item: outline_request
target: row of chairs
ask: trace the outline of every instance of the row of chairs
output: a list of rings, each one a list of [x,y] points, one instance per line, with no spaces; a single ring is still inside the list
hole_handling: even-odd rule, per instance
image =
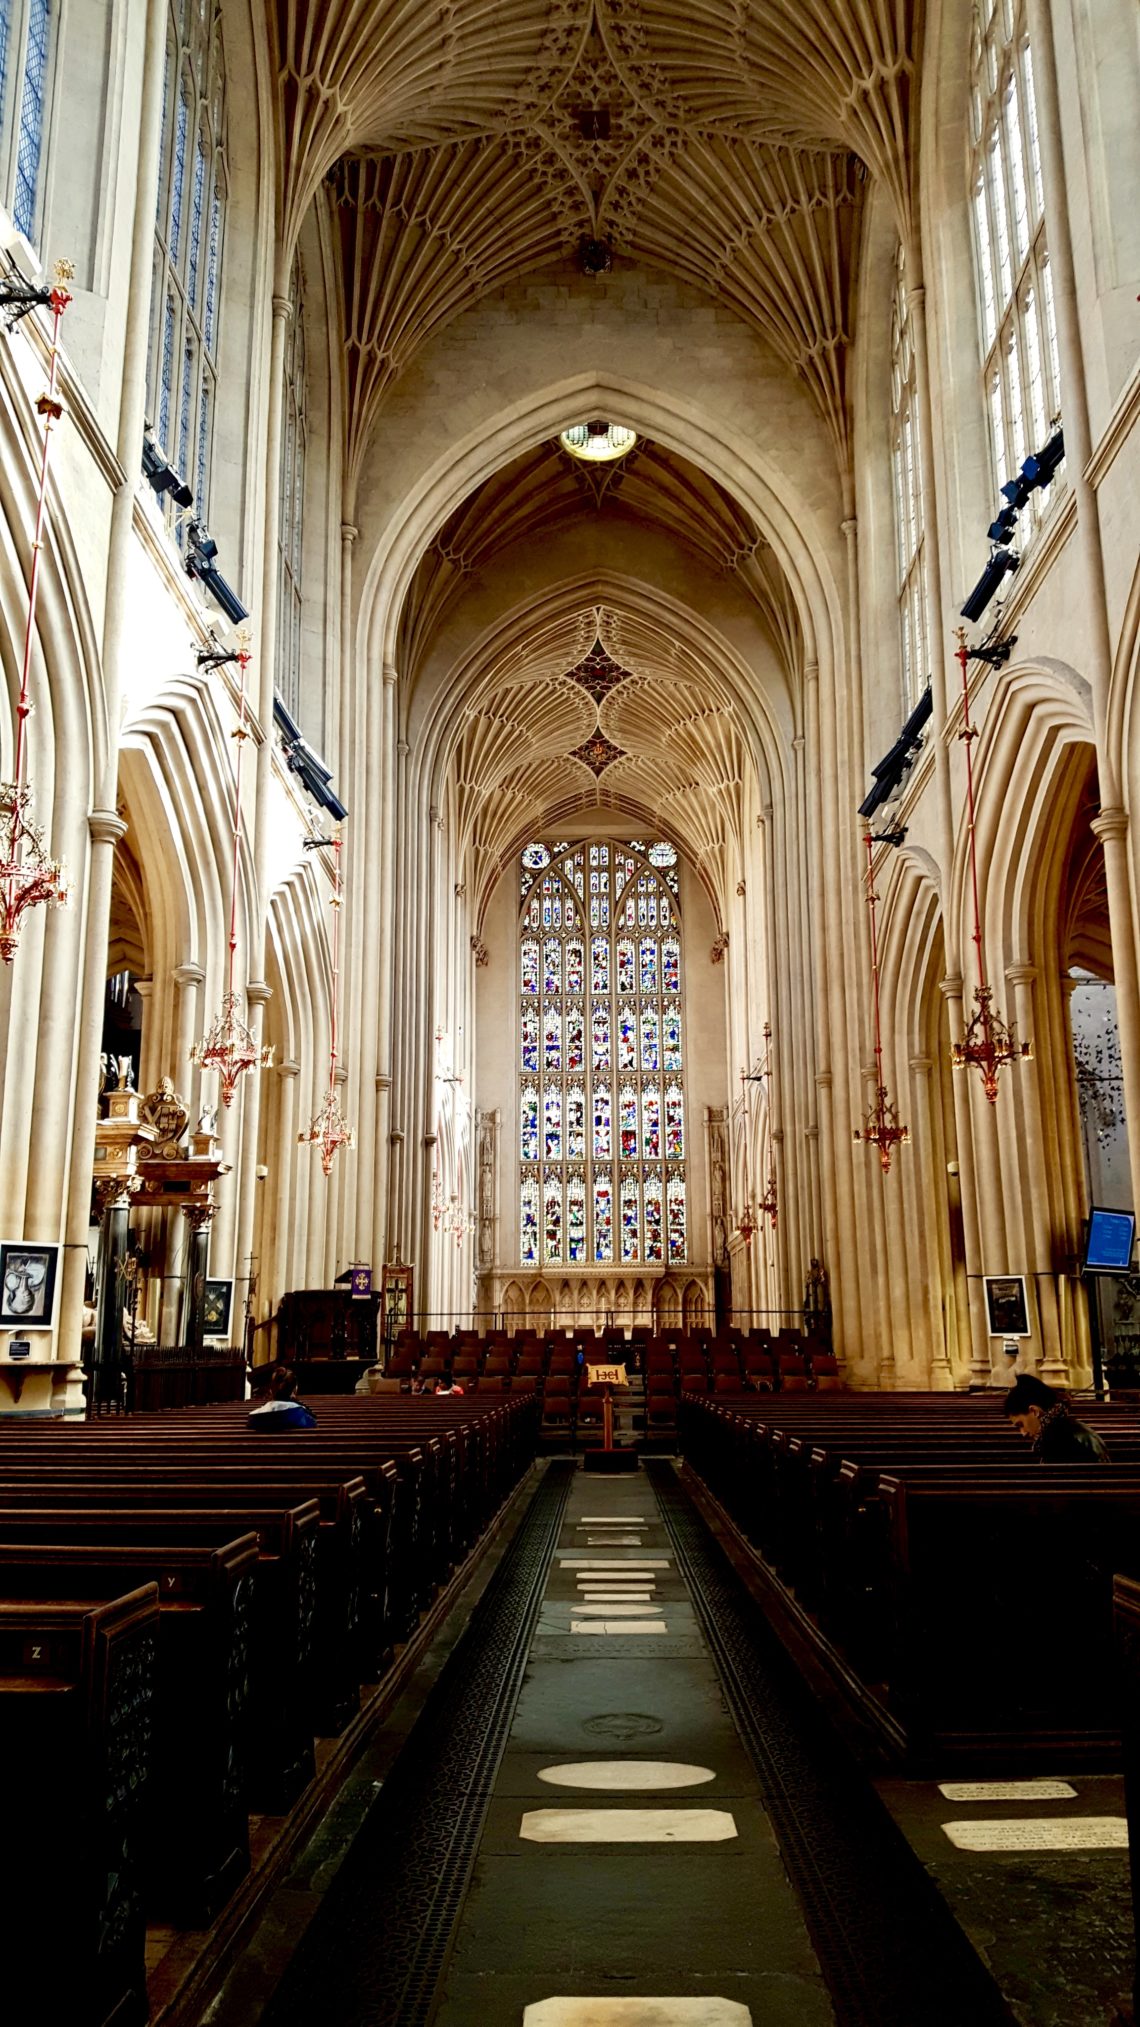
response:
[[[623,1332],[602,1333],[586,1330],[540,1333],[530,1330],[516,1332],[494,1331],[481,1338],[476,1331],[402,1333],[395,1344],[386,1370],[395,1377],[439,1378],[449,1373],[463,1382],[482,1376],[544,1377],[550,1373],[572,1373],[589,1364],[618,1362],[643,1372],[660,1371],[745,1374],[792,1358],[827,1357],[827,1346],[803,1338],[798,1332],[739,1331],[653,1333],[638,1326],[628,1339]]]

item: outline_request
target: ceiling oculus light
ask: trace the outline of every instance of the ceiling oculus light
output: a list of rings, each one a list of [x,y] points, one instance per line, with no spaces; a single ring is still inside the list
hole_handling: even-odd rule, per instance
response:
[[[575,424],[561,433],[560,442],[569,453],[584,462],[595,463],[613,462],[625,455],[637,441],[636,433],[630,429],[599,418],[585,423]]]

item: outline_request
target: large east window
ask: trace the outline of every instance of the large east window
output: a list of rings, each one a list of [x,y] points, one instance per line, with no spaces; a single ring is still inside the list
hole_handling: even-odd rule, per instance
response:
[[[221,267],[227,191],[225,148],[225,75],[220,8],[215,0],[171,0],[164,77],[161,160],[152,296],[148,390],[150,419],[158,445],[194,491],[196,515],[206,517],[216,396]]]
[[[5,195],[15,224],[30,242],[38,245],[41,221],[44,149],[58,0],[0,0],[0,154],[3,158]]]
[[[1016,475],[1027,455],[1043,446],[1060,411],[1061,394],[1052,280],[1044,222],[1044,199],[1032,55],[1027,30],[1025,0],[980,0],[975,15],[971,61],[971,190],[983,362],[983,383],[997,487]],[[1022,518],[1023,531],[1030,534],[1046,511],[1051,489],[1034,491]]]
[[[278,587],[277,688],[294,722],[300,723],[303,516],[307,437],[305,346],[302,275],[298,256],[294,261],[291,285],[292,314],[286,329],[278,539]]]
[[[899,613],[903,715],[908,718],[929,681],[925,588],[925,558],[921,455],[917,424],[916,360],[907,294],[905,251],[900,241],[896,257],[891,337],[891,452],[896,540],[896,576]]]
[[[528,843],[520,859],[519,1012],[518,1038],[521,1261],[526,1267],[656,1264],[687,1258],[685,1095],[679,879],[676,849],[665,841],[550,843]]]

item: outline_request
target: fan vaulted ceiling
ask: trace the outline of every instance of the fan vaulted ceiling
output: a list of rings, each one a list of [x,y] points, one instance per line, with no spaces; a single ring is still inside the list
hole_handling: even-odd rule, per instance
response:
[[[913,8],[906,0],[701,0],[496,0],[380,7],[375,0],[277,0],[278,62],[285,150],[282,207],[290,235],[325,177],[331,181],[341,233],[349,378],[349,474],[358,476],[385,393],[433,331],[511,278],[574,255],[582,239],[605,241],[617,257],[652,263],[703,289],[754,326],[812,392],[846,470],[848,431],[845,367],[862,166],[884,183],[905,218]]]

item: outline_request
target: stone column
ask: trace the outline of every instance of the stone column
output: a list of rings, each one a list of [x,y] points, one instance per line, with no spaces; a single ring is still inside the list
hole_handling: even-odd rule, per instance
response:
[[[242,1098],[240,1160],[236,1174],[237,1200],[228,1216],[223,1206],[224,1226],[233,1231],[233,1271],[235,1286],[246,1273],[252,1249],[256,1214],[257,1176],[262,1081],[267,1073],[257,1066],[242,1081]],[[272,996],[272,990],[262,979],[251,979],[246,988],[248,1022],[256,1050],[260,1051],[263,1044],[265,1007]],[[229,1223],[235,1209],[236,1221]]]
[[[204,1338],[205,1290],[208,1266],[209,1232],[215,1208],[213,1204],[200,1203],[181,1207],[188,1228],[187,1262],[185,1288],[185,1310],[186,1324],[183,1341],[188,1351],[195,1357],[202,1352]]]
[[[275,1074],[281,1079],[279,1095],[279,1139],[275,1182],[276,1196],[272,1257],[263,1264],[262,1287],[268,1283],[271,1301],[276,1301],[296,1285],[295,1276],[291,1276],[290,1267],[294,1238],[294,1196],[299,1184],[300,1164],[297,1159],[297,1135],[303,1129],[297,1124],[296,1107],[300,1064],[293,1060],[287,1060],[276,1066]]]
[[[1061,1348],[1061,1330],[1052,1260],[1052,1220],[1046,1180],[1046,1162],[1041,1115],[1038,1064],[1028,1061],[1019,1066],[1026,1146],[1020,1181],[1027,1203],[1032,1255],[1029,1265],[1035,1288],[1040,1334],[1041,1376],[1051,1385],[1068,1384]],[[1014,1028],[1021,1040],[1031,1039],[1035,1030],[1033,989],[1037,976],[1037,967],[1029,963],[1007,965],[1005,976],[1014,993]]]
[[[165,0],[147,0],[130,259],[115,455],[121,472],[112,501],[107,553],[102,652],[105,735],[97,766],[96,806],[89,817],[91,840],[85,899],[85,935],[76,1070],[57,1351],[64,1362],[78,1358],[80,1348],[110,908],[113,850],[126,827],[117,814],[118,754],[125,666],[130,646],[129,566],[144,424],[154,230],[157,201],[167,23]]]
[[[139,1187],[139,1178],[131,1176],[101,1185],[99,1194],[102,1219],[99,1300],[91,1390],[92,1405],[118,1404],[122,1374],[122,1338],[129,1215],[132,1197]]]
[[[1137,955],[1137,922],[1131,887],[1122,756],[1113,749],[1109,740],[1108,701],[1113,659],[1097,489],[1088,475],[1092,451],[1085,362],[1067,196],[1073,186],[1066,174],[1052,14],[1049,0],[1026,0],[1033,56],[1047,236],[1054,291],[1064,419],[1067,477],[1076,509],[1074,544],[1083,581],[1087,672],[1092,694],[1102,812],[1091,827],[1103,843],[1126,1112],[1133,1203],[1140,1206],[1140,972]]]
[[[971,1386],[988,1386],[990,1369],[988,1330],[981,1277],[985,1270],[974,1154],[974,1137],[967,1078],[975,1073],[955,1069],[952,1081],[963,1232],[970,1313]],[[946,1004],[951,1041],[961,1036],[964,1029],[963,978],[952,974],[939,983]]]
[[[913,1199],[917,1208],[917,1254],[912,1263],[921,1285],[923,1306],[931,1336],[931,1356],[928,1380],[933,1391],[953,1391],[954,1380],[947,1347],[946,1320],[946,1290],[942,1288],[940,1252],[931,1221],[940,1213],[944,1198],[944,1186],[935,1174],[931,1134],[933,1057],[916,1053],[908,1059],[911,1076],[911,1115],[910,1124],[914,1171]]]
[[[64,1363],[76,1362],[80,1356],[83,1298],[88,1261],[87,1250],[98,1104],[107,950],[114,847],[128,828],[113,810],[97,810],[88,818],[91,842],[87,884],[87,928],[76,1049],[75,1096],[56,1351]]]

